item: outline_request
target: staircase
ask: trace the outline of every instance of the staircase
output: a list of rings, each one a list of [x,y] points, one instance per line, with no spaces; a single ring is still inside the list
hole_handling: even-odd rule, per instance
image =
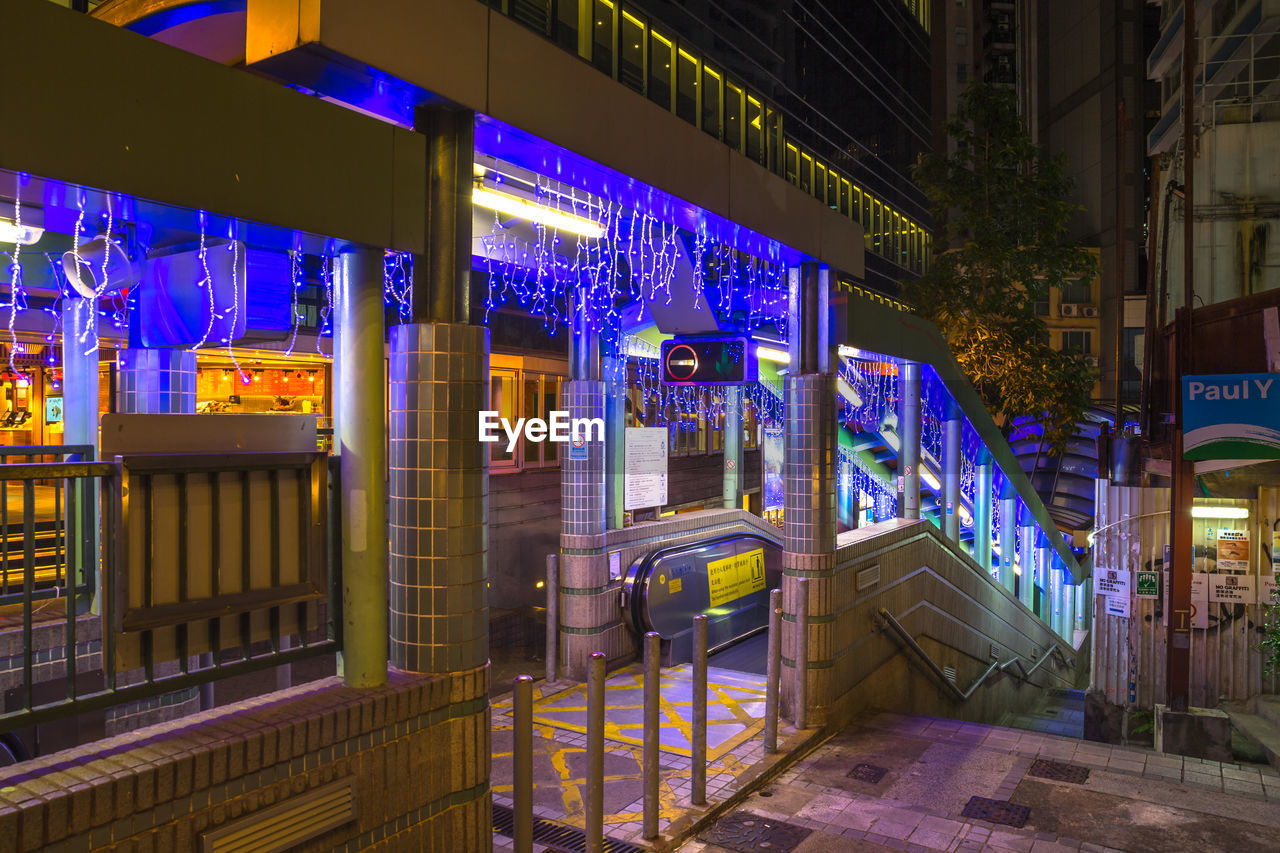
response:
[[[1266,695],[1256,697],[1246,702],[1228,702],[1222,704],[1221,709],[1229,715],[1234,731],[1260,748],[1271,766],[1280,769],[1280,696]]]

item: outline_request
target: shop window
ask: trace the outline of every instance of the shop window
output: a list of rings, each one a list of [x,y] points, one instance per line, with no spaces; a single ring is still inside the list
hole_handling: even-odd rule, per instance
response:
[[[721,134],[721,111],[723,78],[721,73],[707,66],[703,65],[702,92],[702,129],[714,137],[719,138]]]
[[[676,113],[682,120],[696,125],[699,113],[698,88],[698,63],[697,58],[680,48],[677,52],[677,86]]]
[[[671,39],[651,30],[649,41],[648,97],[667,110],[671,110],[672,82],[673,43]]]
[[[498,417],[507,419],[509,423],[514,424],[518,416],[518,371],[506,369],[490,369],[490,402],[489,409],[498,413]],[[509,469],[514,470],[518,469],[518,461],[514,449],[508,453],[505,432],[501,432],[498,440],[489,445],[491,470]]]
[[[645,26],[642,20],[624,9],[620,18],[619,81],[630,88],[640,93],[644,93],[645,81],[644,59],[645,51]]]

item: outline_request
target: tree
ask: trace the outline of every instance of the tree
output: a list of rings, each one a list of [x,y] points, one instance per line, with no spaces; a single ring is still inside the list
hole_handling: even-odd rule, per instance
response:
[[[1097,275],[1097,263],[1087,250],[1066,240],[1069,219],[1079,209],[1067,200],[1072,187],[1064,157],[1042,158],[1018,114],[1011,90],[977,82],[962,94],[959,113],[948,121],[946,130],[956,149],[952,155],[923,155],[913,170],[913,177],[932,203],[937,220],[945,223],[944,247],[923,277],[903,284],[903,297],[944,332],[951,350],[998,423],[1008,427],[1015,418],[1027,417],[1042,423],[1054,452],[1061,452],[1089,402],[1094,375],[1080,354],[1052,350],[1044,320],[1036,314],[1035,305],[1067,280]]]

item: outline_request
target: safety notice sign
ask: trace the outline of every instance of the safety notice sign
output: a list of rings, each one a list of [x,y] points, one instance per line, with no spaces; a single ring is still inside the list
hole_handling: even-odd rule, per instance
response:
[[[763,589],[765,584],[764,549],[757,549],[746,553],[707,562],[710,607],[717,607]]]
[[[1238,530],[1223,528],[1218,531],[1216,556],[1217,560],[1216,565],[1218,570],[1223,572],[1236,571],[1248,572],[1250,568],[1249,561],[1250,551],[1249,532],[1245,530]]]
[[[1139,571],[1136,575],[1136,582],[1137,598],[1143,598],[1154,599],[1159,597],[1159,592],[1160,572],[1154,571]]]
[[[1095,573],[1095,594],[1109,596],[1129,596],[1130,574],[1129,570],[1100,568]]]

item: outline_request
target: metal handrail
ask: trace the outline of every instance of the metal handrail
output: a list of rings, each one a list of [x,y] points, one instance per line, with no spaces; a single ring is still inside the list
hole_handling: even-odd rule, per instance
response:
[[[967,701],[986,680],[996,671],[1004,672],[1009,669],[1015,667],[1020,671],[1019,679],[1028,684],[1032,675],[1050,658],[1056,657],[1062,666],[1069,669],[1074,665],[1073,659],[1066,656],[1057,642],[1053,642],[1045,653],[1028,668],[1023,665],[1021,657],[1016,656],[1004,662],[993,661],[979,677],[964,692],[958,687],[891,613],[886,608],[880,607],[876,613],[887,628],[891,628],[901,641],[917,655],[944,688],[960,701]]]

